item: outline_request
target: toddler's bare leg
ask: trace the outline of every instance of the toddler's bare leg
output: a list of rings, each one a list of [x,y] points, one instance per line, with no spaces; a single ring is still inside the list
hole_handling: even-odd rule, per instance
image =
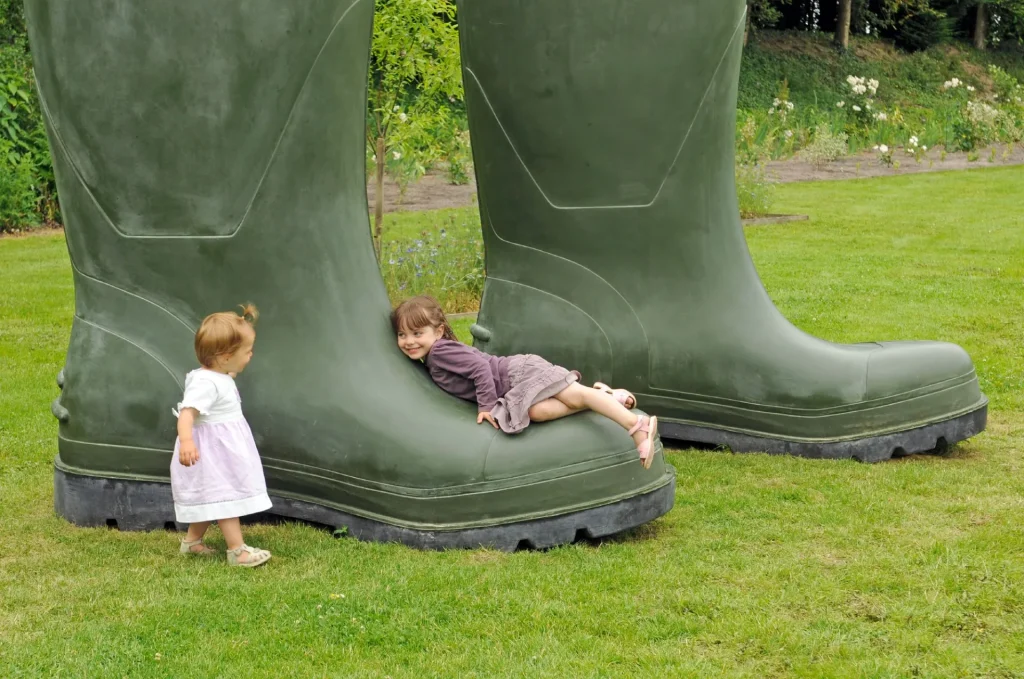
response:
[[[212,524],[212,521],[208,521],[204,522],[199,522],[190,524],[184,541],[193,542],[202,539],[210,525]]]

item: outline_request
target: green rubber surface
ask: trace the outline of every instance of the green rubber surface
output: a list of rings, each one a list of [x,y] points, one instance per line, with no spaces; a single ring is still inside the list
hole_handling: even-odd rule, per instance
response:
[[[53,152],[76,290],[75,316],[59,401],[59,476],[110,478],[111,484],[166,482],[176,428],[171,409],[180,400],[185,374],[197,366],[192,337],[203,316],[252,300],[261,309],[254,360],[238,380],[245,412],[262,455],[270,494],[393,525],[419,530],[451,531],[569,514],[652,492],[675,482],[660,453],[650,470],[643,470],[629,436],[612,422],[590,413],[531,428],[514,438],[475,424],[476,406],[448,396],[398,350],[388,320],[390,307],[372,249],[365,186],[365,110],[373,0],[237,0],[140,3],[132,0],[28,0],[26,8],[38,85]]]
[[[464,73],[489,277],[474,334],[477,346],[493,354],[535,353],[582,372],[587,383],[598,380],[635,391],[643,408],[663,420],[662,433],[727,445],[744,439],[748,448],[830,457],[828,446],[841,441],[844,457],[858,452],[848,443],[874,438],[897,450],[900,443],[886,436],[964,417],[971,421],[931,437],[948,443],[983,429],[986,404],[970,358],[959,346],[937,342],[887,342],[839,346],[807,335],[790,324],[772,304],[751,261],[739,217],[734,174],[736,99],[746,10],[743,0],[524,0],[501,2],[459,1]]]

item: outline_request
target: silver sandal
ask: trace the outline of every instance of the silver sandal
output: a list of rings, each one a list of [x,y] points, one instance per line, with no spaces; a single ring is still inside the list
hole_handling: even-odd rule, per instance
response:
[[[259,566],[267,562],[272,556],[270,552],[266,550],[255,548],[244,544],[238,548],[227,551],[227,558],[229,566],[234,566],[250,568]],[[244,553],[249,555],[247,561],[239,561],[239,557]]]
[[[218,551],[209,547],[204,544],[202,538],[192,541],[188,541],[184,539],[181,540],[180,550],[179,550],[182,555],[192,555],[208,557],[216,555]],[[200,550],[196,551],[192,549],[192,548],[198,545],[202,547]]]

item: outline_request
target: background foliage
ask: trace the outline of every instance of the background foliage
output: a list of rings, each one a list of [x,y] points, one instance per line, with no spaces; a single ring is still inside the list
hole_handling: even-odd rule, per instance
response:
[[[880,163],[928,162],[950,151],[982,154],[991,144],[1019,144],[1024,130],[1024,0],[852,0],[850,49],[839,51],[833,43],[840,0],[749,0],[749,28],[740,81],[737,150],[741,208],[746,215],[769,211],[773,194],[766,163],[798,155],[818,165],[879,146]],[[378,167],[403,190],[427,172],[443,172],[452,183],[466,183],[472,178],[471,149],[461,83],[456,10],[454,0],[376,0],[367,113],[367,170],[372,180]],[[0,0],[0,232],[61,222],[48,144],[35,93],[21,0]],[[871,92],[855,92],[850,77],[878,83]],[[381,219],[375,232],[379,251],[389,241]]]

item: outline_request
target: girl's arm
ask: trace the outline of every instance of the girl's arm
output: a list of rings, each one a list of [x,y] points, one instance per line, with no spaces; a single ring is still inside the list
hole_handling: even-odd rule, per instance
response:
[[[470,347],[454,342],[447,342],[442,345],[436,345],[431,351],[430,359],[433,364],[446,371],[469,379],[474,383],[475,391],[475,399],[478,405],[478,413],[489,413],[498,401],[497,387],[489,363],[478,351]]]
[[[472,368],[467,376],[474,382],[479,413],[490,413],[496,404],[498,399],[497,390],[493,374],[488,364],[483,361],[476,361]]]
[[[179,441],[179,460],[182,465],[188,467],[199,461],[200,457],[199,453],[192,439],[192,432],[194,419],[198,414],[198,410],[190,407],[181,408],[177,424],[177,430]]]

